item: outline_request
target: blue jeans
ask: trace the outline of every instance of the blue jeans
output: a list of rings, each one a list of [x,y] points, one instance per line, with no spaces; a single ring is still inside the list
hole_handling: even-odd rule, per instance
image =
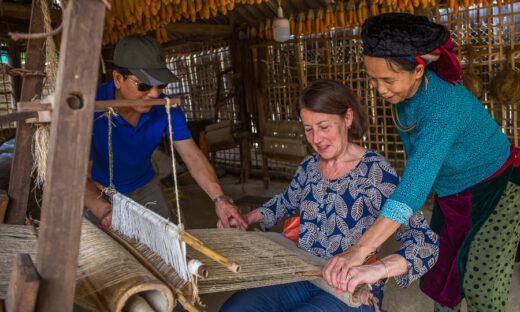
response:
[[[242,290],[237,292],[228,299],[223,305],[220,310],[222,312],[259,312],[263,311],[267,312],[284,311],[313,312],[333,312],[337,311],[346,312],[363,312],[374,311],[374,307],[363,305],[357,308],[353,308],[347,305],[335,297],[309,282],[308,281],[278,285]],[[382,303],[383,292],[379,289],[375,289],[371,292],[379,299],[379,303]]]

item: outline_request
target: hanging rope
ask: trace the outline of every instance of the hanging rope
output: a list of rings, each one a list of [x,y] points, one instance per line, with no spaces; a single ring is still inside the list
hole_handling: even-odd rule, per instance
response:
[[[110,195],[116,192],[116,189],[114,184],[113,183],[113,162],[112,139],[112,116],[117,116],[117,114],[113,108],[109,106],[107,113],[103,114],[107,116],[108,124],[108,140],[107,138],[108,143],[109,165],[109,185],[104,191],[105,194]]]
[[[58,67],[57,52],[56,46],[54,40],[52,36],[46,37],[46,58],[49,63],[46,67],[47,77],[45,84],[49,89],[54,90],[55,88],[57,71]],[[44,21],[44,27],[46,32],[50,33],[52,30],[51,20],[51,16],[47,0],[39,0],[41,7],[43,17]]]
[[[172,156],[172,171],[174,183],[176,200],[176,204],[178,219],[178,224],[182,231],[183,230],[183,226],[181,220],[181,216],[179,199],[178,190],[178,186],[175,161],[175,156],[173,144],[172,128],[171,115],[170,109],[172,108],[171,102],[169,97],[166,97],[166,110],[168,118],[169,137],[170,145],[170,149]],[[177,107],[177,104],[174,104],[173,107]]]

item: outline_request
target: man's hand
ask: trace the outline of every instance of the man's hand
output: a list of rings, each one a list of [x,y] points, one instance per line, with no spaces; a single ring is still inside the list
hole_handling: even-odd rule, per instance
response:
[[[240,209],[236,206],[232,204],[226,199],[221,199],[223,200],[218,201],[216,205],[216,212],[219,219],[217,223],[217,227],[220,228],[238,227],[240,229],[245,231],[248,227],[248,224],[244,218]]]
[[[97,203],[89,208],[89,209],[99,220],[102,226],[106,228],[110,227],[112,222],[112,208],[111,204],[103,200],[103,201],[99,200],[101,201],[95,202]]]

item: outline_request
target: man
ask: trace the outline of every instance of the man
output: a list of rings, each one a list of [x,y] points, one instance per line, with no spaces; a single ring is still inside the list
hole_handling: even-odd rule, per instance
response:
[[[153,152],[160,142],[164,133],[169,134],[167,113],[164,106],[136,106],[118,108],[118,116],[111,117],[112,127],[111,141],[113,157],[113,182],[117,191],[124,194],[166,218],[170,217],[170,210],[156,179],[150,159]],[[164,50],[156,40],[148,36],[135,34],[125,37],[115,46],[113,80],[98,87],[96,100],[131,99],[153,99],[166,97],[162,92],[168,83],[180,81],[166,67]],[[239,210],[222,191],[214,171],[207,159],[195,144],[189,133],[181,107],[171,108],[172,132],[175,149],[182,158],[192,176],[214,202],[220,226],[229,227],[231,223],[244,230],[248,227]],[[85,206],[100,222],[103,226],[110,226],[112,215],[112,205],[99,194],[95,181],[107,187],[110,183],[110,170],[108,146],[108,119],[101,113],[95,113],[89,171],[85,197]]]

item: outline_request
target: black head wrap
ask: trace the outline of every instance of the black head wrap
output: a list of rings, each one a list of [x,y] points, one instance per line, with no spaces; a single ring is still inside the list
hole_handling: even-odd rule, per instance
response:
[[[367,18],[362,26],[361,35],[363,42],[363,54],[368,56],[379,57],[413,57],[428,54],[442,46],[449,39],[449,32],[441,25],[429,21],[426,17],[403,13],[387,13]]]

